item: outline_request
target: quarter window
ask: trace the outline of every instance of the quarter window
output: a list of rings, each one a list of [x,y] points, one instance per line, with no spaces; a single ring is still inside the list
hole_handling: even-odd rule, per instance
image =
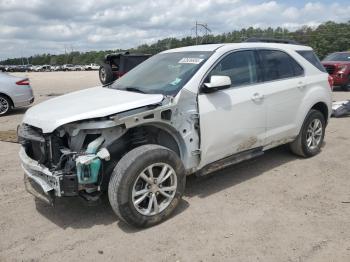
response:
[[[262,60],[262,73],[265,81],[269,81],[286,78],[295,77],[303,75],[303,68],[291,57],[287,54],[283,52],[274,50],[260,50],[259,53]]]
[[[297,51],[297,53],[298,53],[302,56],[322,72],[327,72],[321,63],[318,58],[313,51]]]
[[[235,52],[228,55],[221,60],[210,73],[209,77],[213,75],[218,75],[229,76],[231,80],[231,86],[240,86],[245,85],[252,84],[257,82],[257,68],[256,70],[257,65],[255,60],[255,56],[253,51],[238,51],[240,52]]]

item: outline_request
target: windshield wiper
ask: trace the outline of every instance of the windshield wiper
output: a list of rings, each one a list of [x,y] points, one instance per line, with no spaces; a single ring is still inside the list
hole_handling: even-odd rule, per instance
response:
[[[133,87],[126,87],[124,90],[128,91],[141,93],[145,94],[145,92],[137,88]]]

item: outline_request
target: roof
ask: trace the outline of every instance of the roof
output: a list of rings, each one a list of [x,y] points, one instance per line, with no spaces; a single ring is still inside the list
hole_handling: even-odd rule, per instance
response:
[[[220,47],[221,47],[225,44],[207,44],[205,45],[196,45],[183,47],[172,49],[171,49],[164,51],[164,53],[179,52],[184,52],[199,51],[203,51],[201,52],[208,51],[214,51]]]
[[[229,43],[217,44],[197,45],[184,47],[172,49],[164,51],[164,53],[181,52],[188,52],[201,51],[203,52],[208,51],[210,52],[218,50],[219,51],[223,50],[222,51],[238,49],[251,48],[274,48],[279,49],[302,50],[312,50],[312,48],[308,46],[291,44],[272,43],[252,42],[245,42],[241,43]]]

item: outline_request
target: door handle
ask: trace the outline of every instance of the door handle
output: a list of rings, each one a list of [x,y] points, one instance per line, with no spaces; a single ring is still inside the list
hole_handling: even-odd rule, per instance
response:
[[[259,93],[254,93],[252,97],[251,98],[252,100],[256,102],[260,101],[264,99],[264,95],[263,95]]]

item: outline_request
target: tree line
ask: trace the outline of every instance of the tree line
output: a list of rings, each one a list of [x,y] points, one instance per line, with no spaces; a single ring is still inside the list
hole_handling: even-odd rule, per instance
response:
[[[290,39],[312,47],[320,58],[324,58],[327,54],[338,51],[350,51],[350,21],[343,23],[339,23],[328,21],[315,28],[305,26],[295,31],[290,31],[280,27],[263,29],[251,27],[226,33],[215,35],[210,34],[199,38],[189,36],[180,39],[176,38],[166,38],[149,45],[145,44],[127,50],[134,53],[141,53],[154,54],[168,49],[192,45],[198,43],[202,44],[213,43],[235,43],[244,41],[249,38],[254,37],[285,39]],[[43,54],[26,57],[22,57],[3,60],[0,64],[7,65],[14,65],[29,64],[38,65],[49,64],[53,65],[72,64],[78,64],[101,63],[105,55],[111,53],[121,51],[119,48],[115,50],[81,52],[72,52],[58,55],[50,54]]]

